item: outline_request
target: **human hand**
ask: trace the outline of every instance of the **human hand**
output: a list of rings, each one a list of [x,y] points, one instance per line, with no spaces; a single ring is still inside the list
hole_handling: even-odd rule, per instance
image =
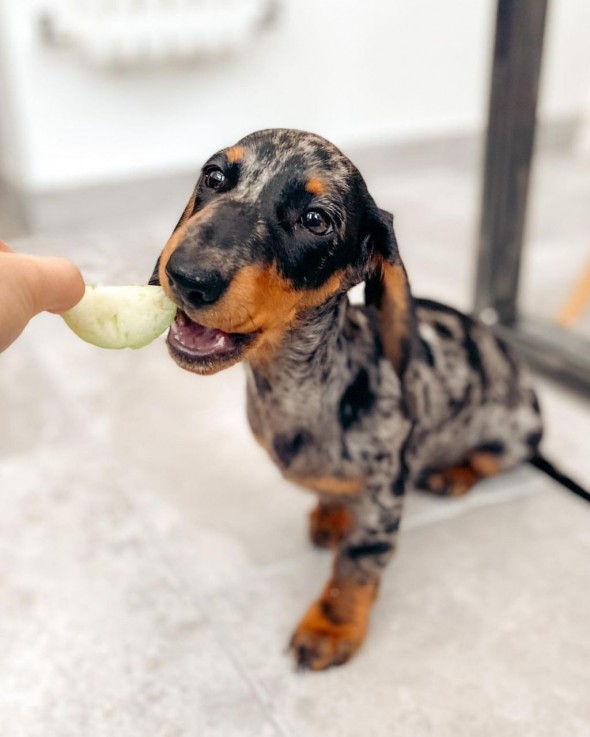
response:
[[[85,288],[83,278],[78,268],[71,262],[62,258],[32,256],[14,253],[6,244],[0,241],[0,352],[8,347],[19,335],[33,316],[43,311],[58,313],[73,307],[83,296]]]

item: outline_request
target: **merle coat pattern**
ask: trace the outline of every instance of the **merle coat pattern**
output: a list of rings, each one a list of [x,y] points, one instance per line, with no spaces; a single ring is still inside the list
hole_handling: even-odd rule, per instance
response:
[[[254,435],[287,478],[319,495],[319,504],[310,517],[312,541],[335,550],[333,574],[296,629],[290,644],[298,665],[319,670],[348,661],[363,641],[381,573],[394,552],[406,489],[417,486],[445,496],[465,493],[478,479],[504,471],[534,455],[541,437],[540,411],[526,372],[490,330],[448,306],[412,297],[395,238],[392,217],[375,205],[357,168],[328,141],[308,133],[283,129],[259,131],[213,156],[206,165],[180,221],[159,260],[153,278],[180,307],[168,338],[169,352],[181,367],[199,374],[213,373],[243,359],[246,368],[248,418]],[[350,305],[347,290],[365,280],[366,305]]]

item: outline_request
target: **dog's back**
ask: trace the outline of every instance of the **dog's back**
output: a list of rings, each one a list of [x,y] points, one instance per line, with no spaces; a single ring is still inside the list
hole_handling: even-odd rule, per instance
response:
[[[408,371],[406,390],[416,405],[416,424],[408,462],[421,472],[459,463],[473,453],[486,454],[488,464],[495,464],[498,471],[505,470],[531,457],[536,451],[541,438],[541,421],[538,403],[527,372],[505,344],[488,328],[456,310],[445,305],[425,299],[415,299],[418,338],[420,345],[419,359],[414,361]]]

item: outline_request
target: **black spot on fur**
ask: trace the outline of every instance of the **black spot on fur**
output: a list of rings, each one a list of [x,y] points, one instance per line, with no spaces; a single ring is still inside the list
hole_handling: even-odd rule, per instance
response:
[[[377,270],[376,272],[372,273],[366,278],[365,285],[365,304],[368,306],[374,305],[379,310],[381,307],[384,289],[384,287],[381,276],[381,271]]]
[[[421,342],[423,354],[424,359],[429,366],[434,367],[435,365],[435,360],[430,345],[426,341],[422,339]]]
[[[477,446],[477,451],[481,452],[488,453],[495,455],[502,455],[505,451],[505,446],[502,442],[496,441],[492,441],[490,442],[484,443]]]
[[[398,531],[400,524],[400,519],[392,520],[386,522],[383,526],[383,531],[388,534],[391,534]]]
[[[488,380],[483,365],[477,342],[473,337],[472,332],[479,324],[463,313],[447,305],[432,300],[420,298],[415,300],[416,305],[427,309],[454,316],[460,323],[463,329],[464,336],[463,341],[463,347],[466,352],[468,361],[472,369],[480,376],[483,389],[488,387]],[[440,331],[439,325],[437,322],[434,328]]]
[[[403,475],[399,474],[394,481],[392,485],[392,489],[393,495],[399,497],[404,495],[405,491],[405,479]]]
[[[449,403],[450,419],[454,419],[458,415],[466,408],[472,405],[473,385],[468,383],[464,395],[458,399],[450,398]]]
[[[464,316],[462,320],[464,332],[463,347],[466,353],[468,362],[474,372],[478,374],[481,379],[482,387],[485,389],[488,385],[488,381],[481,357],[477,342],[472,335],[472,330],[474,325],[470,319]]]
[[[415,408],[414,403],[410,394],[402,395],[399,402],[397,409],[400,415],[405,419],[412,419],[415,415]],[[388,417],[392,414],[389,412],[384,415]]]
[[[433,322],[433,326],[436,331],[441,337],[448,338],[454,338],[452,331],[443,324],[437,321]]]
[[[438,302],[437,301],[425,298],[415,298],[415,304],[419,307],[423,307],[429,310],[437,311],[446,314],[452,315],[459,318],[467,318],[463,313],[449,305]]]
[[[273,447],[274,451],[282,465],[286,467],[290,466],[293,461],[302,449],[305,444],[310,441],[309,434],[305,431],[300,431],[293,435],[284,435],[280,434],[276,436],[273,441]]]
[[[370,388],[368,372],[363,368],[343,394],[339,406],[339,421],[342,428],[346,430],[356,423],[366,414],[370,411],[375,401],[375,397]]]
[[[517,367],[515,359],[513,354],[510,348],[505,342],[498,338],[496,338],[496,343],[498,348],[509,365],[514,373],[517,371]]]
[[[353,560],[364,557],[382,555],[388,553],[392,550],[393,546],[391,543],[383,541],[349,548],[346,552],[348,556]]]
[[[333,153],[321,146],[316,146],[314,150],[314,157],[325,167],[329,170],[334,169]]]
[[[400,468],[398,474],[391,487],[393,495],[397,497],[401,497],[405,494],[407,481],[409,474],[409,468],[406,459],[407,450],[413,435],[413,431],[407,435],[400,452]]]
[[[536,452],[540,444],[542,437],[542,431],[535,431],[537,432],[530,433],[527,437],[526,441],[528,446],[532,452]]]
[[[256,388],[260,396],[264,396],[271,392],[271,384],[265,376],[254,370],[253,373]]]
[[[320,603],[320,608],[324,616],[332,623],[337,625],[342,624],[346,621],[337,612],[335,608],[331,602],[322,599]]]
[[[375,454],[374,458],[375,462],[379,463],[385,460],[387,460],[391,458],[391,454],[389,453],[383,452],[379,452]]]
[[[319,354],[321,354],[320,347],[316,347],[307,353],[304,358],[305,362],[309,365],[313,365],[316,361]]]

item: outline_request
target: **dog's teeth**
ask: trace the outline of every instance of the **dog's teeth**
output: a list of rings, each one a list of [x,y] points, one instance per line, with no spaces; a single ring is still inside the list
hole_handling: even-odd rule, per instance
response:
[[[216,348],[223,348],[225,344],[225,336],[221,335],[217,340],[214,346]]]

